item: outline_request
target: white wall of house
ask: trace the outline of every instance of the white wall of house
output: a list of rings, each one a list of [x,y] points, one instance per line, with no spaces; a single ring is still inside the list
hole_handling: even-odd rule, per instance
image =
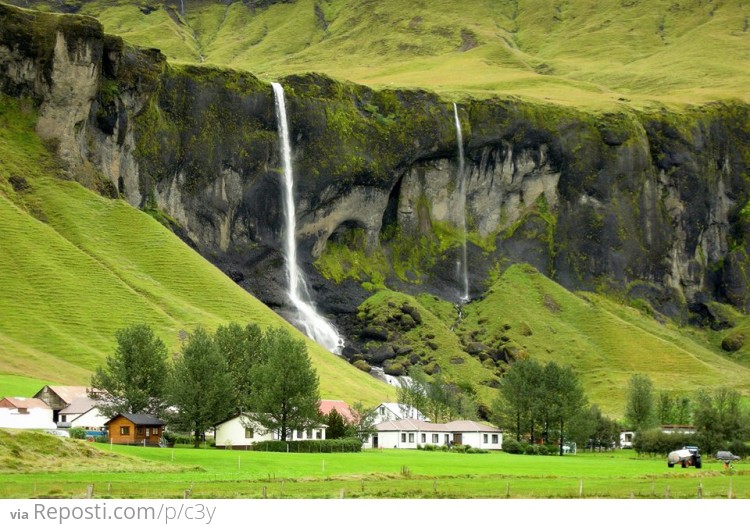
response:
[[[93,408],[85,413],[78,416],[70,421],[71,428],[83,428],[89,430],[103,430],[106,423],[109,419],[102,415],[97,408]],[[68,419],[71,419],[69,415]]]
[[[53,421],[53,411],[49,408],[38,408],[34,407],[26,409],[8,408],[0,407],[0,428],[25,429],[56,429],[57,425]]]
[[[255,431],[248,429],[243,425],[242,419],[239,416],[222,423],[216,426],[215,438],[216,448],[242,447],[246,447],[259,442],[265,441],[278,440],[277,436],[274,432],[262,431]],[[325,439],[325,427],[319,427],[308,430],[293,431],[290,440],[292,441],[316,439]]]
[[[461,435],[462,444],[471,446],[472,448],[476,448],[488,450],[502,450],[502,432],[462,432]]]
[[[428,430],[395,430],[379,431],[367,441],[364,448],[373,448],[376,442],[375,437],[377,437],[377,448],[417,449],[418,445],[434,445],[438,446],[447,445],[452,441],[457,441],[455,434],[461,434],[461,441],[463,445],[469,445],[473,448],[477,448],[489,450],[502,450],[502,432],[457,432],[426,429]]]

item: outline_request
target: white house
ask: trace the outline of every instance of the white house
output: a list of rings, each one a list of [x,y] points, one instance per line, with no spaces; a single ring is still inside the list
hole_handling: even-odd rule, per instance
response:
[[[34,398],[10,397],[0,398],[0,428],[29,429],[56,429],[57,427],[53,420],[53,411],[44,401]]]
[[[503,436],[502,431],[486,424],[472,421],[457,421],[441,424],[427,422],[414,419],[400,419],[381,422],[375,426],[377,434],[373,434],[365,445],[366,448],[393,448],[416,449],[418,445],[469,445],[474,448],[493,450],[502,450]]]
[[[375,413],[374,424],[376,425],[382,422],[405,419],[412,419],[422,421],[430,421],[427,417],[414,407],[407,405],[403,405],[396,403],[385,402],[380,404],[374,409]]]
[[[254,444],[259,442],[266,441],[279,440],[279,436],[278,432],[259,430],[254,430],[251,428],[247,428],[248,420],[245,414],[234,416],[215,425],[215,440],[216,448],[248,449]],[[293,441],[325,439],[325,435],[326,425],[321,424],[311,429],[297,430],[289,431],[291,435],[288,439]]]
[[[95,401],[87,397],[78,397],[70,405],[60,411],[58,417],[58,426],[66,428],[82,428],[86,430],[98,431],[102,431],[106,430],[105,426],[109,418],[103,416],[95,405]]]

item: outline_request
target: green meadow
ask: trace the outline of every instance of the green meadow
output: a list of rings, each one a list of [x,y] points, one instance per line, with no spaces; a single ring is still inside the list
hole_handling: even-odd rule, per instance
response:
[[[398,450],[366,450],[361,453],[295,454],[183,448],[167,449],[69,443],[52,436],[34,439],[35,447],[12,450],[13,443],[28,442],[28,432],[21,438],[0,434],[0,498],[58,497],[81,497],[92,483],[95,497],[132,498],[179,498],[190,488],[195,498],[352,498],[698,498],[750,498],[750,466],[738,461],[731,470],[724,469],[723,463],[705,457],[703,469],[668,469],[665,458],[640,458],[632,451],[602,452],[581,452],[563,457],[510,455],[503,452],[476,454]],[[46,453],[67,458],[50,466]],[[9,470],[9,454],[17,463]],[[59,447],[65,447],[65,454],[60,454]]]
[[[517,96],[594,108],[609,108],[623,104],[639,105],[696,103],[732,97],[746,99],[750,70],[750,5],[741,0],[716,2],[689,0],[655,0],[647,2],[612,0],[578,0],[570,3],[551,0],[485,0],[410,2],[387,0],[349,2],[345,0],[301,0],[251,8],[242,2],[222,3],[200,0],[187,3],[183,17],[176,1],[145,15],[137,6],[106,0],[96,0],[83,4],[81,12],[98,17],[107,31],[138,45],[160,48],[171,61],[213,64],[251,71],[267,79],[295,73],[314,71],[376,87],[426,88],[457,96]]]

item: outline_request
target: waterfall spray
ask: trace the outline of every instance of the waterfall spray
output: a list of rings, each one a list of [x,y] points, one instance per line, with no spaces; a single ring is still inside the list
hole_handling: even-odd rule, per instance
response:
[[[459,199],[458,213],[462,237],[462,246],[461,259],[458,264],[458,271],[463,287],[463,294],[459,300],[463,303],[468,302],[470,298],[469,293],[469,287],[467,257],[467,238],[465,213],[466,201],[465,174],[465,163],[462,132],[457,105],[453,103],[459,158],[459,164],[457,176],[458,183]]]
[[[276,104],[276,113],[279,129],[279,136],[283,165],[283,203],[285,218],[285,250],[288,284],[288,294],[299,315],[299,322],[307,335],[332,352],[338,353],[343,345],[343,341],[333,326],[316,311],[310,300],[306,282],[302,273],[297,264],[297,250],[295,233],[296,229],[296,214],[293,193],[293,186],[294,180],[291,157],[291,148],[283,87],[277,83],[272,83]]]

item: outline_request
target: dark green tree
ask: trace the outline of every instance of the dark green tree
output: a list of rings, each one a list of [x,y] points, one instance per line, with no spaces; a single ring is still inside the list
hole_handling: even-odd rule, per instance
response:
[[[641,374],[635,374],[630,377],[627,396],[627,403],[625,413],[625,417],[628,422],[636,430],[642,430],[654,426],[656,418],[654,406],[653,385],[649,377]]]
[[[744,441],[748,437],[748,417],[742,403],[742,398],[738,391],[726,388],[720,388],[712,394],[705,391],[699,391],[696,395],[693,417],[701,447],[707,452],[712,452],[732,441]]]
[[[91,379],[93,393],[91,397],[97,401],[97,407],[104,416],[111,417],[118,413],[140,413],[145,412],[155,416],[161,416],[165,407],[164,399],[168,374],[167,351],[165,344],[155,335],[150,327],[144,324],[138,324],[119,330],[116,334],[117,346],[113,354],[107,357],[105,366],[98,367]]]
[[[535,438],[536,424],[542,403],[542,391],[543,369],[539,363],[533,360],[522,360],[515,363],[502,378],[499,389],[499,393],[493,408],[494,418],[497,424],[504,428],[515,429],[516,440],[521,441],[522,435],[528,431],[532,442]]]
[[[326,439],[339,439],[344,438],[347,434],[347,426],[342,416],[333,408],[325,418],[325,424],[327,425],[326,434]]]
[[[254,389],[249,408],[248,425],[257,430],[262,428],[278,433],[280,439],[285,441],[293,430],[312,428],[319,420],[319,380],[310,360],[303,340],[282,329],[272,329],[265,333],[262,342],[258,362],[253,365],[251,379]]]
[[[659,423],[663,425],[670,424],[678,424],[676,420],[676,403],[674,397],[668,392],[664,391],[660,391],[657,398],[656,409],[657,419]]]
[[[548,362],[544,368],[544,378],[543,382],[544,388],[543,398],[545,402],[545,425],[548,439],[552,429],[557,433],[559,440],[559,454],[563,456],[563,448],[566,435],[566,427],[587,405],[586,397],[578,379],[571,366],[561,367],[554,362]]]
[[[229,381],[232,387],[231,399],[232,405],[237,411],[242,411],[250,406],[250,400],[253,390],[252,379],[252,366],[258,361],[263,337],[261,329],[256,324],[248,324],[244,328],[235,322],[228,325],[218,327],[214,336],[215,343],[227,363]]]
[[[182,354],[176,358],[169,383],[168,398],[171,404],[177,410],[171,419],[177,427],[191,432],[194,436],[194,447],[199,446],[207,430],[215,423],[225,418],[235,409],[232,397],[232,390],[226,362],[214,340],[205,330],[199,327],[189,338],[183,349]]]

